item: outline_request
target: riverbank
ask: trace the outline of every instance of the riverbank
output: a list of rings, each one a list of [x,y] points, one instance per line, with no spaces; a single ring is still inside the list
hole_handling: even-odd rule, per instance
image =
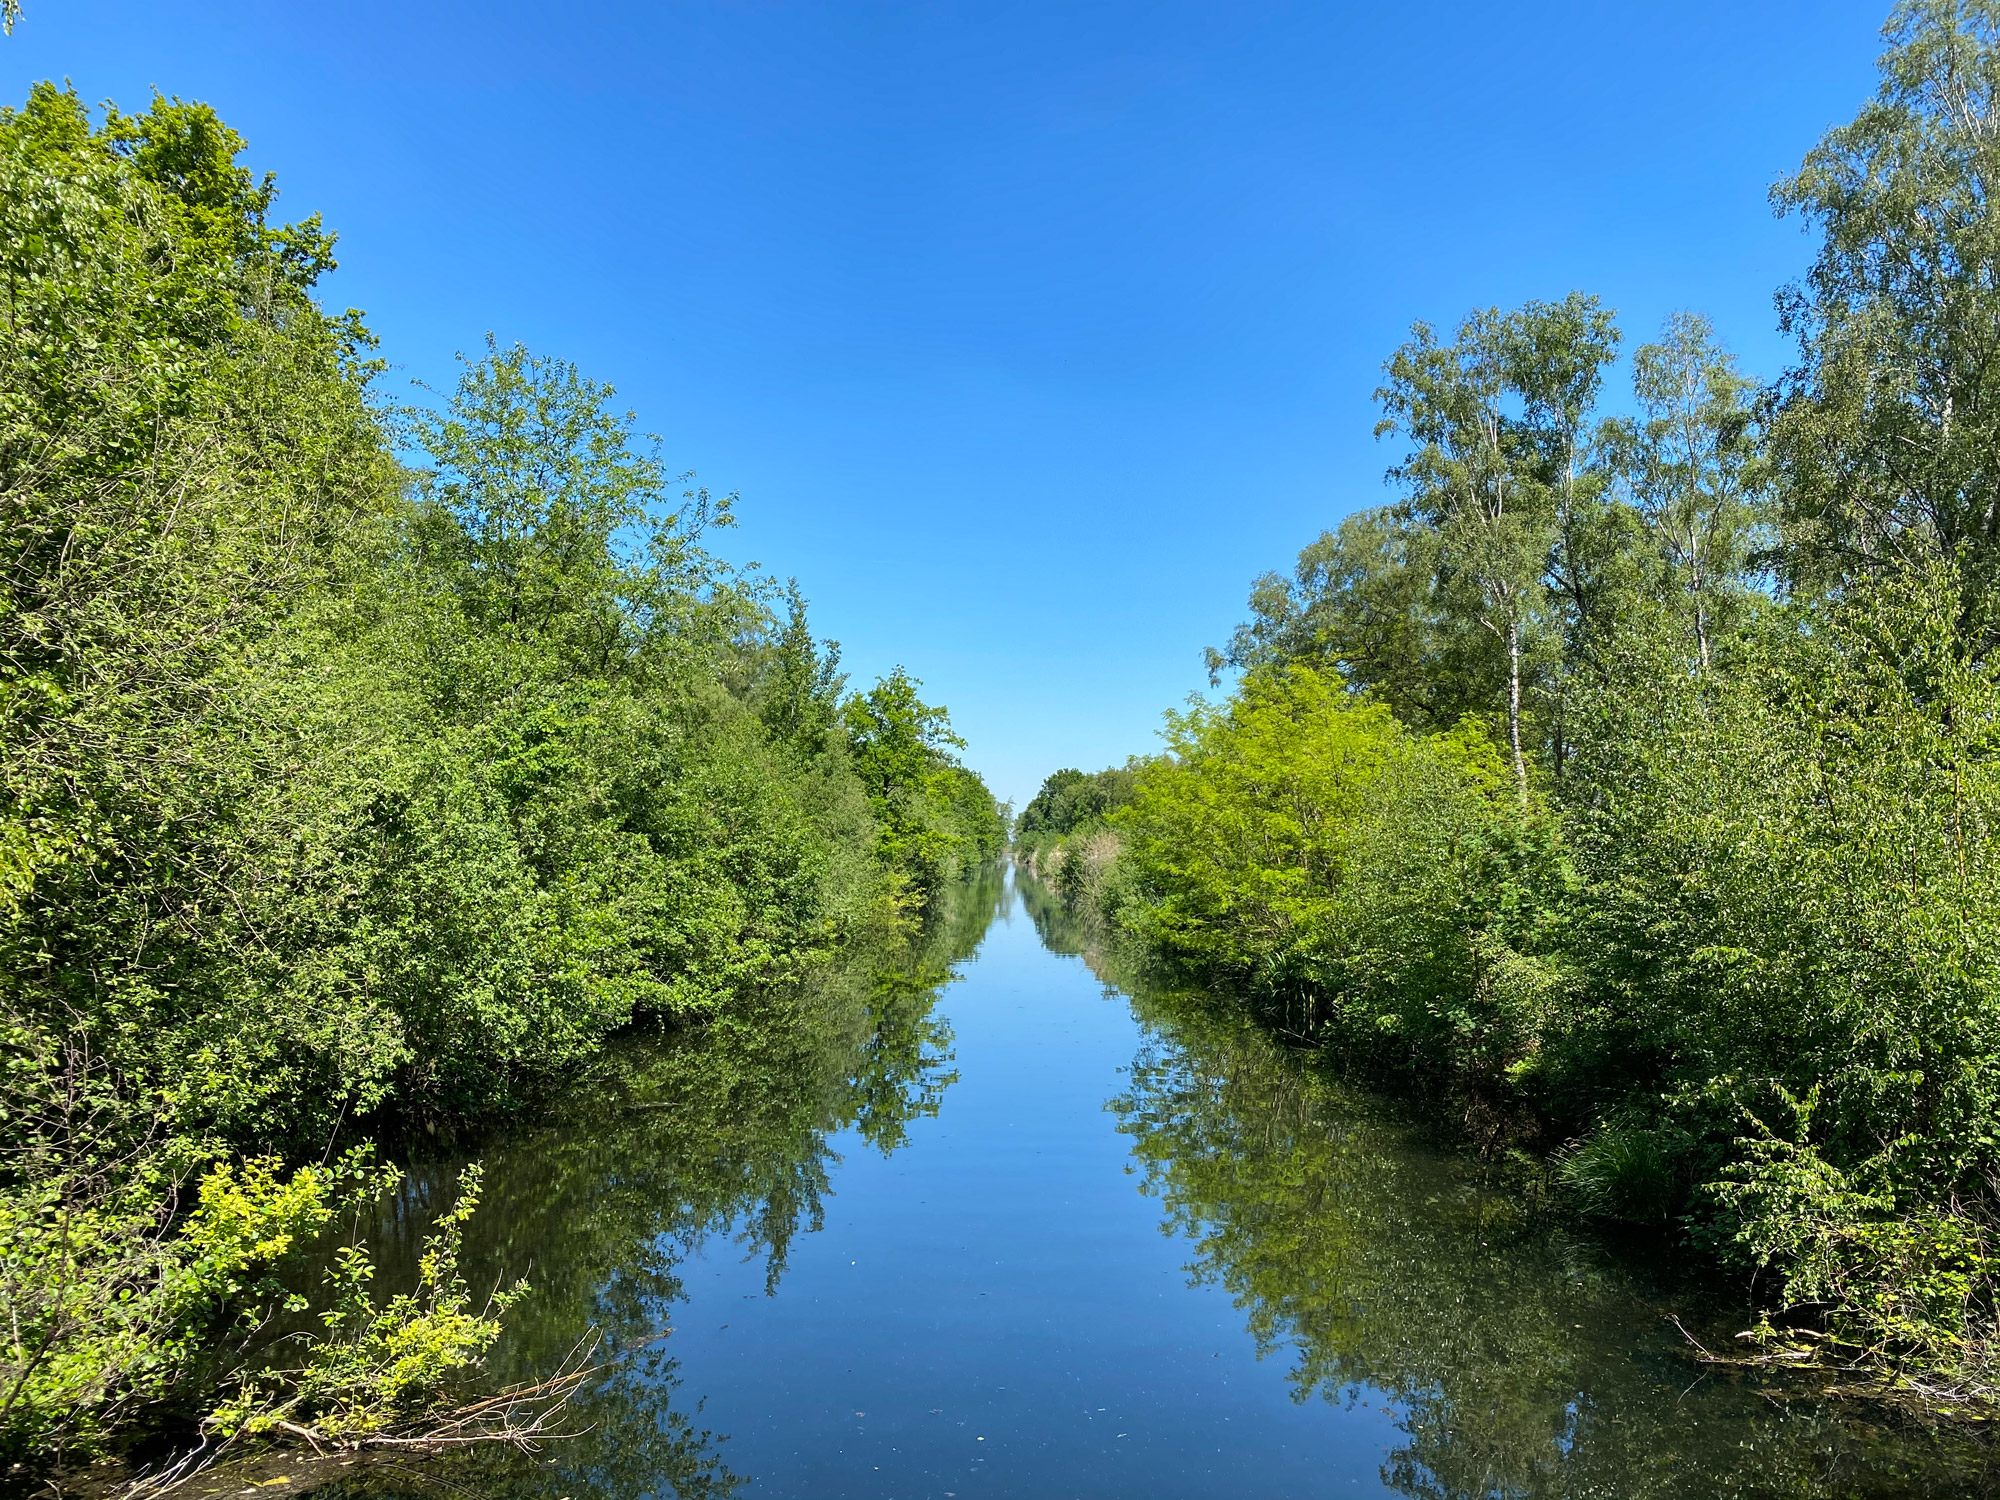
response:
[[[548,1295],[523,1304],[496,1354],[495,1374],[540,1368],[587,1317],[613,1318],[620,1339],[653,1341],[585,1405],[592,1433],[529,1461],[481,1460],[470,1482],[495,1500],[625,1500],[665,1492],[762,1500],[967,1493],[1256,1500],[1330,1488],[1401,1495],[1860,1496],[1876,1499],[1997,1492],[1977,1439],[1822,1398],[1807,1384],[1704,1370],[1668,1317],[1698,1331],[1731,1326],[1714,1293],[1599,1242],[1523,1194],[1506,1167],[1453,1148],[1212,998],[1158,986],[1069,923],[1052,891],[1020,878],[977,903],[949,949],[950,983],[855,973],[822,995],[825,1019],[803,1027],[775,1012],[756,1038],[634,1038],[615,1078],[576,1111],[487,1151],[487,1201],[467,1240],[475,1283],[532,1256]],[[414,1247],[457,1163],[428,1165],[377,1237]],[[340,1480],[332,1496],[411,1495],[416,1480],[387,1474]]]

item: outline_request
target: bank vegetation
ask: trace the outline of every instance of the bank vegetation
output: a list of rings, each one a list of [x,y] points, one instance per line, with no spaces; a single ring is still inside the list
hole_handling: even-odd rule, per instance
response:
[[[1590,295],[1475,311],[1449,329],[1419,324],[1386,362],[1378,398],[1392,490],[1254,586],[1250,619],[1209,663],[1233,690],[1168,716],[1165,752],[1114,773],[1126,801],[1037,834],[1032,856],[1068,896],[1354,1065],[1450,1100],[1485,1147],[1539,1149],[1578,1212],[1680,1241],[1754,1274],[1762,1316],[1722,1358],[1827,1370],[1845,1384],[1931,1409],[1991,1413],[2000,1394],[2000,438],[2000,5],[1990,0],[1910,0],[1888,22],[1878,95],[1773,188],[1773,204],[1819,237],[1810,271],[1778,297],[1797,363],[1769,386],[1746,377],[1705,318],[1682,312],[1620,362],[1622,329]],[[1076,789],[1050,782],[1043,819]]]
[[[960,760],[948,719],[903,671],[850,692],[834,646],[812,634],[802,593],[721,558],[733,505],[673,471],[610,389],[564,362],[488,341],[447,389],[392,398],[364,319],[316,300],[336,243],[317,217],[281,220],[274,183],[238,165],[244,143],[207,107],[159,97],[142,115],[87,111],[73,93],[44,84],[0,118],[0,1092],[0,1461],[17,1484],[108,1454],[158,1466],[232,1442],[289,1437],[325,1446],[533,1435],[539,1409],[492,1404],[479,1363],[528,1285],[470,1290],[456,1260],[476,1176],[430,1233],[416,1286],[378,1289],[362,1223],[400,1174],[385,1161],[408,1142],[471,1134],[556,1101],[608,1036],[641,1019],[699,1028],[853,950],[915,928],[936,897],[1003,846],[1005,813]],[[330,1273],[303,1282],[288,1267],[344,1234]],[[574,1364],[542,1372],[551,1403],[574,1387]]]

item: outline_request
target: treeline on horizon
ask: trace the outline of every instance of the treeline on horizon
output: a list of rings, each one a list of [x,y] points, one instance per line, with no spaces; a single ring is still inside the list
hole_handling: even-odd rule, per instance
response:
[[[1071,899],[1348,1061],[1454,1098],[1489,1150],[1539,1146],[1569,1202],[1599,1219],[1649,1228],[1760,1272],[1766,1311],[1742,1358],[1840,1369],[1929,1408],[1993,1407],[2000,1385],[2000,308],[2000,2],[1910,0],[1889,19],[1879,94],[1773,189],[1773,205],[1819,232],[1812,269],[1778,299],[1799,359],[1770,387],[1745,377],[1704,318],[1684,312],[1632,353],[1622,415],[1602,416],[1622,336],[1610,310],[1588,295],[1475,312],[1449,331],[1420,324],[1384,366],[1378,435],[1392,445],[1394,498],[1350,517],[1252,590],[1251,617],[1209,667],[1241,674],[1227,698],[1168,715],[1167,752],[1095,778],[1059,772],[1021,817],[1025,854]]]
[[[89,114],[73,94],[44,84],[0,118],[0,515],[0,1451],[12,1475],[121,1446],[136,1431],[215,1443],[285,1422],[335,1443],[398,1429],[434,1409],[491,1343],[511,1294],[473,1301],[455,1262],[477,1179],[440,1227],[415,1292],[371,1298],[366,1247],[345,1252],[334,1284],[303,1296],[273,1279],[288,1257],[396,1181],[369,1143],[482,1124],[553,1098],[610,1034],[643,1017],[700,1025],[831,960],[913,930],[940,894],[1005,846],[1006,812],[961,761],[948,718],[900,668],[865,691],[849,691],[833,644],[814,638],[800,591],[727,564],[711,549],[731,507],[672,473],[611,391],[566,363],[490,342],[450,389],[397,406],[362,318],[315,302],[335,244],[316,217],[279,223],[273,185],[236,164],[244,143],[206,106],[159,98],[143,115]],[[318,1320],[304,1354],[258,1342],[275,1318]]]

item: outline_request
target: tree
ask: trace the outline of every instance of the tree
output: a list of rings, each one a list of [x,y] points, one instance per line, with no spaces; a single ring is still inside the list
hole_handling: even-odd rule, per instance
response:
[[[1672,316],[1660,341],[1642,346],[1634,355],[1633,384],[1639,411],[1638,420],[1614,424],[1612,439],[1618,449],[1629,490],[1654,539],[1675,596],[1685,602],[1701,668],[1709,669],[1715,627],[1741,599],[1764,473],[1749,400],[1755,384],[1737,372],[1733,357],[1721,347],[1707,318],[1683,311]]]
[[[1247,671],[1299,661],[1333,667],[1351,687],[1374,694],[1401,719],[1417,728],[1447,727],[1467,713],[1491,709],[1500,693],[1490,652],[1460,629],[1439,594],[1436,534],[1385,506],[1358,511],[1300,551],[1290,577],[1270,572],[1255,581],[1249,601],[1252,619],[1236,628],[1225,650],[1205,653],[1212,686],[1227,667]]]
[[[1545,571],[1546,586],[1564,615],[1571,656],[1588,649],[1587,641],[1607,629],[1607,591],[1618,546],[1615,525],[1606,524],[1609,478],[1591,441],[1591,421],[1607,366],[1614,357],[1620,337],[1611,313],[1593,296],[1573,292],[1559,302],[1530,301],[1508,316],[1504,323],[1505,373],[1511,399],[1518,404],[1518,442],[1537,462],[1539,484],[1546,493],[1553,533]]]
[[[1618,337],[1609,315],[1593,298],[1573,294],[1560,303],[1530,303],[1509,314],[1491,308],[1465,318],[1449,346],[1422,322],[1385,366],[1386,382],[1375,393],[1384,413],[1376,435],[1401,435],[1411,446],[1389,474],[1406,490],[1399,514],[1434,534],[1438,599],[1445,609],[1489,632],[1504,654],[1509,745],[1517,783],[1526,792],[1522,726],[1525,636],[1541,621],[1553,583],[1584,618],[1591,612],[1593,595],[1582,539],[1601,486],[1584,462],[1586,422]]]
[[[949,753],[965,744],[951,729],[946,710],[923,703],[916,693],[920,684],[899,666],[865,693],[849,697],[843,708],[851,755],[879,822],[879,853],[890,870],[912,887],[913,904],[919,907],[982,854],[997,853],[1005,837],[1004,821],[984,784]]]
[[[2000,578],[2000,272],[2000,0],[1904,0],[1885,27],[1879,91],[1851,123],[1830,131],[1772,194],[1774,206],[1822,230],[1820,250],[1804,281],[1779,296],[1783,326],[1798,338],[1801,357],[1776,394],[1772,438],[1788,482],[1781,496],[1788,582],[1801,589],[1837,591],[1853,578],[1938,560],[1962,562],[1959,630],[1971,648],[1984,653],[1996,643],[1995,590]]]
[[[1596,660],[1614,627],[1617,604],[1629,582],[1630,527],[1611,495],[1611,477],[1590,426],[1605,371],[1621,338],[1609,311],[1595,297],[1573,292],[1558,302],[1530,301],[1507,318],[1508,378],[1513,400],[1519,404],[1520,441],[1536,459],[1550,517],[1551,537],[1542,577],[1557,648],[1544,672],[1548,749],[1553,770],[1560,778],[1567,759],[1566,713],[1571,679],[1577,668]]]
[[[839,669],[840,645],[836,640],[817,641],[810,630],[804,596],[794,578],[785,587],[786,621],[773,647],[773,658],[762,687],[761,713],[770,734],[810,755],[817,754],[840,717],[840,700],[847,678]]]
[[[1376,436],[1400,434],[1413,445],[1389,474],[1407,489],[1402,513],[1433,531],[1439,540],[1438,573],[1442,596],[1457,610],[1499,641],[1506,664],[1506,716],[1515,773],[1522,788],[1527,784],[1521,732],[1522,633],[1538,601],[1549,530],[1547,508],[1502,407],[1507,394],[1506,328],[1498,309],[1472,315],[1459,326],[1454,343],[1441,345],[1430,325],[1419,323],[1385,367],[1387,381],[1375,394],[1384,412]]]
[[[413,408],[405,414],[411,437],[431,460],[417,481],[432,522],[418,531],[431,563],[451,579],[474,626],[547,652],[570,673],[616,673],[646,664],[649,646],[714,645],[754,625],[755,608],[734,577],[702,548],[704,532],[733,525],[733,495],[719,501],[673,477],[658,456],[658,439],[637,433],[634,413],[616,411],[612,386],[590,380],[569,362],[535,356],[520,344],[502,348],[489,335],[485,358],[467,361],[452,397],[439,408]]]

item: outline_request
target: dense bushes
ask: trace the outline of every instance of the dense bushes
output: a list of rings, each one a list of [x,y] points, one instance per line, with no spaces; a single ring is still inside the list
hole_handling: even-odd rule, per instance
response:
[[[327,316],[312,299],[334,244],[315,220],[273,224],[274,188],[235,165],[242,144],[207,108],[168,100],[94,125],[75,97],[45,85],[0,119],[0,238],[8,312],[0,342],[0,1049],[0,1296],[0,1448],[17,1457],[103,1436],[112,1417],[164,1395],[225,1326],[272,1295],[262,1268],[297,1236],[262,1236],[225,1271],[192,1248],[206,1222],[185,1189],[247,1157],[280,1161],[255,1179],[259,1214],[330,1190],[281,1166],[400,1122],[443,1125],[533,1101],[633,1016],[710,1017],[753,989],[797,978],[843,945],[903,922],[1004,838],[1003,815],[903,673],[849,700],[833,648],[812,638],[801,597],[727,566],[707,549],[730,507],[674,478],[612,394],[566,364],[491,345],[450,391],[408,411],[384,403],[359,315]],[[342,1402],[366,1395],[347,1369]]]
[[[1226,703],[1170,716],[1167,753],[1140,768],[1135,802],[1115,820],[1120,852],[1096,886],[1097,903],[1133,932],[1255,1002],[1277,1025],[1468,1102],[1495,1142],[1539,1136],[1578,1208],[1611,1221],[1681,1224],[1698,1242],[1786,1273],[1790,1315],[1930,1395],[1992,1391],[2000,1015],[2000,784],[1989,745],[2000,710],[1993,665],[1966,659],[1950,629],[1961,579],[1941,570],[1899,577],[1832,604],[1778,609],[1727,641],[1724,665],[1691,674],[1684,638],[1634,619],[1597,669],[1572,682],[1566,769],[1519,791],[1502,750],[1473,719],[1444,734],[1408,729],[1380,702],[1303,663],[1258,668]]]
[[[1768,1357],[1874,1368],[1927,1400],[1996,1398],[2000,1302],[2000,802],[1991,447],[1973,437],[1993,405],[1984,348],[1996,260],[1988,206],[2000,131],[2000,6],[1918,1],[1892,17],[1879,98],[1775,194],[1826,231],[1819,263],[1783,300],[1801,366],[1758,400],[1701,319],[1682,314],[1633,358],[1632,415],[1595,422],[1600,383],[1619,341],[1609,314],[1586,296],[1470,315],[1448,339],[1422,325],[1386,365],[1381,432],[1407,444],[1391,475],[1403,493],[1306,549],[1293,576],[1259,581],[1251,622],[1211,664],[1244,672],[1228,701],[1169,717],[1167,754],[1142,766],[1096,901],[1125,925],[1344,1053],[1456,1090],[1497,1140],[1539,1135],[1575,1205],[1607,1220],[1679,1224],[1695,1242],[1779,1273]]]
[[[1122,850],[1098,896],[1126,925],[1184,961],[1283,1006],[1289,1024],[1333,1029],[1347,1045],[1407,1065],[1442,1066],[1478,1080],[1509,1078],[1538,1048],[1548,976],[1537,959],[1550,902],[1563,885],[1549,815],[1536,800],[1524,806],[1494,744],[1474,720],[1439,735],[1409,731],[1380,703],[1352,696],[1341,683],[1302,663],[1253,674],[1230,703],[1169,715],[1168,753],[1139,767],[1135,802],[1116,821]]]

